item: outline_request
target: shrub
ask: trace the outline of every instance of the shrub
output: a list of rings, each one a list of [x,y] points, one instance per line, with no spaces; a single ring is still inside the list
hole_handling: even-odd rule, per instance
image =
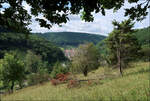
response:
[[[52,79],[51,81],[52,85],[56,85],[55,86],[59,84],[64,83],[69,80],[69,77],[70,73],[65,73],[67,74],[58,74],[56,75],[56,79]]]
[[[56,75],[56,79],[58,79],[60,81],[66,81],[67,80],[67,76],[64,74],[58,74]]]
[[[52,69],[51,76],[53,78],[57,78],[55,77],[59,74],[66,74],[69,70],[69,68],[64,64],[62,64],[58,62],[54,65],[53,71]]]
[[[144,45],[141,50],[142,55],[142,59],[146,61],[149,61],[150,53],[150,47],[148,45]]]
[[[55,86],[61,83],[60,82],[60,81],[56,79],[52,79],[51,82],[51,84]]]
[[[36,73],[29,74],[28,79],[28,85],[33,85],[37,84],[42,83],[49,80],[50,78],[49,74],[45,71],[47,70],[40,70],[40,72]]]
[[[68,88],[80,87],[80,82],[77,80],[69,80],[67,85],[67,89]]]

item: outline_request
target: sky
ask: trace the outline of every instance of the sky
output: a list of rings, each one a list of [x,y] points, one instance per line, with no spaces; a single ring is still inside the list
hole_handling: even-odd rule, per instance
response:
[[[32,17],[32,24],[28,26],[33,30],[31,31],[35,33],[37,32],[41,33],[48,32],[62,32],[66,31],[77,32],[83,32],[95,34],[105,35],[107,36],[113,29],[112,21],[115,20],[120,22],[126,19],[128,19],[128,17],[124,17],[124,10],[125,8],[129,8],[133,6],[134,6],[134,4],[130,5],[132,4],[124,3],[126,4],[117,11],[114,14],[112,10],[106,10],[106,14],[104,17],[101,13],[93,14],[94,16],[94,21],[92,22],[85,22],[80,19],[80,15],[69,15],[70,22],[69,20],[66,24],[62,24],[62,27],[61,27],[57,25],[52,25],[54,26],[50,29],[44,28],[39,26],[38,22],[34,21],[35,17]],[[148,15],[144,20],[140,22],[136,22],[134,28],[141,28],[148,27],[149,25],[150,19],[149,21],[150,16]],[[24,2],[24,6],[30,13],[30,6],[28,5]],[[38,17],[41,18],[42,16],[42,15]],[[6,4],[5,6],[7,7]]]

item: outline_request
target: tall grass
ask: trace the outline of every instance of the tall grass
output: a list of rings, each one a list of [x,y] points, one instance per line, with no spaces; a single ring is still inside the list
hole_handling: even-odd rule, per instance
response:
[[[2,97],[2,101],[5,100],[53,100],[58,101],[56,100],[64,101],[68,100],[69,101],[94,101],[149,101],[150,99],[149,75],[150,72],[149,67],[149,63],[140,62],[138,63],[133,63],[131,67],[124,70],[124,77],[118,76],[119,74],[118,69],[115,69],[110,71],[103,68],[99,68],[99,69],[90,73],[89,73],[88,77],[84,78],[81,74],[76,76],[80,79],[89,79],[100,76],[104,74],[112,74],[118,75],[110,79],[109,77],[98,81],[100,83],[93,85],[90,86],[86,85],[82,85],[81,88],[76,88],[68,89],[65,83],[57,86],[52,86],[50,82],[48,82],[43,85],[39,85],[33,86],[17,91],[14,93],[9,95],[3,96]]]

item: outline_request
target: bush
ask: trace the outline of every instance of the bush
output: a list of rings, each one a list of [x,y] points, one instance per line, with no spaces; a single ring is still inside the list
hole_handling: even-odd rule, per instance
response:
[[[142,55],[142,59],[146,61],[149,61],[150,53],[150,47],[148,45],[144,45],[141,50]]]
[[[55,86],[61,83],[60,81],[56,79],[52,79],[51,82],[51,84]]]
[[[56,75],[56,79],[52,79],[51,81],[52,85],[56,85],[55,86],[59,84],[64,83],[70,79],[69,77],[70,73],[65,73],[67,74],[58,74]]]
[[[44,82],[49,80],[50,78],[49,74],[47,73],[31,73],[33,74],[29,74],[28,79],[28,85],[31,85],[40,84]]]
[[[58,61],[54,66],[53,71],[52,69],[51,76],[53,78],[57,78],[55,77],[59,74],[65,74],[69,72],[69,67],[68,69],[67,65],[59,63]]]
[[[67,89],[68,88],[80,87],[81,86],[79,81],[77,80],[70,80],[67,85]]]

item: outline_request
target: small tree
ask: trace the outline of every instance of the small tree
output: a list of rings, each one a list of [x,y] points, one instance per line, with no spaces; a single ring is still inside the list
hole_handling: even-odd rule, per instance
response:
[[[98,63],[99,57],[99,53],[97,49],[94,45],[95,44],[89,43],[81,45],[80,45],[76,52],[74,58],[73,56],[72,65],[72,69],[70,69],[74,72],[81,72],[85,75],[83,76],[87,76],[88,72],[94,69],[97,69],[99,65],[99,61]]]
[[[135,58],[138,54],[138,50],[140,49],[140,45],[139,45],[137,40],[135,36],[133,34],[134,30],[132,29],[134,25],[135,24],[130,21],[132,20],[126,20],[121,23],[119,23],[115,21],[113,23],[114,27],[115,27],[113,31],[110,33],[109,37],[105,40],[108,48],[109,48],[110,51],[113,57],[111,59],[112,62],[110,63],[115,63],[119,66],[118,67],[120,70],[121,75],[123,75],[122,70],[122,68],[126,67],[131,60],[135,59]]]
[[[10,87],[11,91],[13,91],[14,86],[16,82],[17,82],[21,83],[25,78],[25,72],[24,63],[20,60],[17,58],[16,59],[16,55],[14,55],[6,53],[3,60],[1,61],[3,61],[1,65],[1,72],[0,70],[1,74],[1,80],[2,80],[4,84],[2,84],[6,87],[8,87],[10,83],[11,86]]]

